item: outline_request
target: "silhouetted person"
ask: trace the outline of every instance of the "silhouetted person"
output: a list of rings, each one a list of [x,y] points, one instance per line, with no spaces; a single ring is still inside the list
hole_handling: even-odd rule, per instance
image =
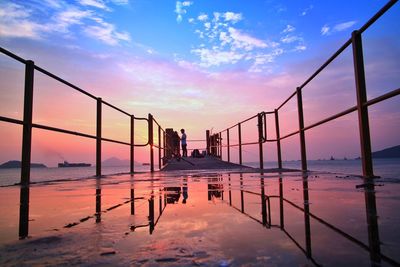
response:
[[[180,150],[179,148],[180,138],[177,131],[175,131],[173,135],[173,153],[175,157],[179,158],[180,156]]]
[[[187,139],[185,132],[185,130],[183,129],[181,129],[182,136],[181,137],[181,142],[183,154],[182,156],[185,157],[187,157],[187,146],[186,137]]]

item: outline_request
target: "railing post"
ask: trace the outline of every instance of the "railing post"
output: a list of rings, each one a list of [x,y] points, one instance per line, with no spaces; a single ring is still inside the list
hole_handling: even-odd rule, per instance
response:
[[[365,104],[367,101],[366,85],[365,78],[363,57],[362,42],[361,34],[357,31],[352,32],[352,41],[354,68],[356,88],[358,116],[361,150],[361,156],[363,172],[363,176],[369,178],[374,178],[373,169],[373,165],[371,151],[370,131],[369,127],[368,108]]]
[[[206,151],[207,155],[210,155],[210,131],[208,130],[206,130]]]
[[[163,162],[162,160],[163,164],[164,165],[165,165],[166,155],[167,155],[166,152],[167,148],[166,143],[166,131],[163,131]]]
[[[20,202],[19,234],[19,238],[25,238],[28,236],[29,224],[29,192],[30,176],[31,156],[32,134],[32,123],[33,101],[34,72],[34,61],[28,60],[25,67],[25,76],[24,99],[24,109],[23,126],[22,149],[21,172]]]
[[[97,114],[96,133],[96,177],[100,177],[101,175],[101,162],[102,158],[101,153],[102,155],[102,149],[101,144],[102,140],[102,100],[101,98],[97,98]]]
[[[366,211],[368,227],[368,231],[370,254],[370,258],[374,264],[380,265],[381,256],[378,226],[378,216],[376,210],[376,201],[373,181],[371,182],[372,178],[374,178],[373,169],[373,164],[371,152],[371,145],[368,112],[368,107],[366,106],[367,98],[365,77],[363,56],[362,39],[361,33],[355,30],[352,34],[352,42],[355,80],[356,86],[357,104],[360,139],[362,167],[363,171],[364,181],[366,185],[365,192]]]
[[[242,146],[241,131],[241,125],[239,122],[238,127],[238,137],[239,141],[238,139],[239,143],[239,164],[242,165]]]
[[[130,173],[133,174],[134,172],[134,115],[131,115],[130,118],[131,118],[130,123],[130,145],[131,143],[130,150]]]
[[[258,117],[258,131],[259,139],[258,137],[259,145],[259,165],[261,170],[265,169],[263,167],[263,124],[262,113],[259,113],[257,117]]]
[[[219,155],[220,159],[222,160],[222,156],[223,152],[222,149],[223,151],[222,136],[222,132],[220,132],[219,135],[219,142],[220,140],[219,145],[219,152],[220,150]]]
[[[154,143],[153,136],[153,117],[149,112],[148,117],[148,133],[149,137],[150,153],[150,168],[151,172],[154,172],[154,154],[153,147]]]
[[[302,91],[300,87],[297,87],[297,95],[298,113],[299,125],[299,129],[301,152],[302,171],[307,171],[307,166],[306,147],[305,140],[304,121],[303,108],[302,95]]]
[[[279,110],[275,109],[275,119],[276,131],[277,149],[277,150],[278,168],[281,169],[282,167],[281,149],[280,135],[279,122],[279,116],[278,111]]]
[[[162,167],[161,162],[162,157],[161,156],[161,128],[162,127],[158,126],[158,144],[159,150],[158,148],[159,164],[159,169],[161,170]]]
[[[230,140],[229,133],[229,129],[227,129],[227,161],[230,162]]]

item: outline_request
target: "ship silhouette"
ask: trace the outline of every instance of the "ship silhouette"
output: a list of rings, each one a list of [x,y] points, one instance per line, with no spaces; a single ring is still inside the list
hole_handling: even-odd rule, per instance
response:
[[[92,165],[88,163],[70,163],[66,161],[62,162],[64,163],[58,163],[58,166],[59,168],[64,167],[89,167]]]

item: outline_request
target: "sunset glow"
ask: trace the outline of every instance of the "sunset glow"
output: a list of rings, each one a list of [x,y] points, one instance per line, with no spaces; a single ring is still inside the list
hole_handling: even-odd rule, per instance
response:
[[[204,148],[206,143],[189,141],[205,138],[205,131],[209,129],[218,132],[262,111],[273,111],[311,75],[358,29],[388,1],[384,0],[362,2],[358,1],[253,1],[249,2],[222,0],[183,1],[107,0],[45,1],[29,0],[25,1],[1,1],[0,6],[0,46],[24,58],[33,60],[35,64],[135,116],[146,118],[150,112],[164,128],[185,129],[189,139],[188,148]],[[35,71],[33,122],[94,135],[96,131],[96,101]],[[363,42],[368,95],[369,99],[397,88],[400,81],[400,21],[400,7],[396,4],[380,21],[365,33]],[[351,46],[303,90],[305,125],[311,124],[355,105],[356,100]],[[327,158],[331,156],[355,158],[360,155],[357,114],[353,113],[307,133],[309,159]],[[64,158],[73,161],[95,162],[95,140],[35,129],[33,133],[33,147],[32,162],[41,162],[54,166]],[[24,66],[1,54],[0,59],[0,116],[23,120],[23,106]],[[370,119],[373,151],[400,144],[400,126],[399,99],[395,98],[370,109]],[[0,163],[13,159],[20,160],[22,127],[0,122]],[[130,118],[103,105],[103,136],[125,142],[130,141]],[[293,99],[280,111],[281,133],[285,135],[298,129],[297,104]],[[105,144],[103,159],[110,157],[129,159],[129,146]],[[283,157],[287,160],[299,159],[298,137],[294,136],[283,143]],[[135,131],[135,143],[147,143],[147,124],[138,121]],[[252,120],[243,131],[245,140],[257,140],[256,121]],[[244,162],[257,160],[257,147],[248,147],[244,152]],[[148,163],[149,147],[136,150],[135,160]],[[265,160],[276,160],[274,145],[266,144]],[[267,121],[269,137],[275,138],[274,120],[271,116]],[[235,132],[230,136],[235,144]]]

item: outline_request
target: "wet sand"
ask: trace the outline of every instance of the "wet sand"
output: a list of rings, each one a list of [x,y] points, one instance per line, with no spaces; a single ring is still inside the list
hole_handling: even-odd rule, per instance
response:
[[[400,184],[376,181],[375,190],[366,189],[360,178],[322,173],[310,173],[306,179],[296,172],[282,174],[274,173],[238,173],[194,171],[187,172],[163,172],[103,177],[99,180],[94,179],[36,184],[30,188],[29,238],[18,240],[19,200],[19,186],[0,188],[0,242],[0,266],[61,265],[159,266],[216,265],[227,266],[253,265],[260,266],[312,266],[316,265],[339,266],[370,266],[372,253],[366,216],[366,197],[376,199],[376,207],[381,257],[382,266],[389,266],[400,262],[400,231],[399,194]]]

